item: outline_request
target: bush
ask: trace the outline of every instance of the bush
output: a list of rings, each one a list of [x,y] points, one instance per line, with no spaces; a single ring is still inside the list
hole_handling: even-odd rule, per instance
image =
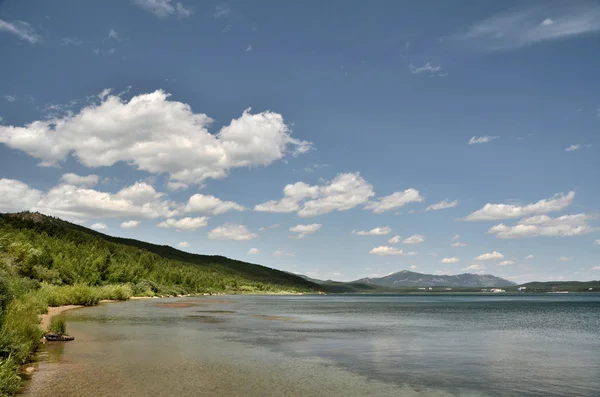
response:
[[[20,382],[21,380],[17,373],[18,366],[11,357],[4,359],[0,359],[0,396],[10,396],[16,393],[16,392],[20,386]]]
[[[133,290],[130,285],[124,284],[126,285],[109,285],[101,287],[98,287],[98,295],[100,298],[100,300],[126,300],[133,296]]]
[[[66,333],[66,324],[65,317],[62,315],[58,315],[53,317],[52,316],[49,327],[49,332],[54,333],[60,335],[65,335]]]
[[[0,331],[0,357],[5,359],[12,358],[16,364],[22,364],[28,359],[39,343],[43,334],[42,330],[39,327],[39,303],[33,299],[22,299],[13,300],[9,305],[5,315],[2,329]]]

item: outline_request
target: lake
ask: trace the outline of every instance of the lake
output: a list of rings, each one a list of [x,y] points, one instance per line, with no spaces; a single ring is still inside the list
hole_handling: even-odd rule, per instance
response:
[[[67,312],[69,333],[76,338],[75,342],[46,344],[40,354],[39,368],[25,391],[25,396],[406,396],[600,396],[600,294],[474,295],[418,295],[378,296],[353,295],[311,296],[221,296],[190,298],[149,299],[107,304]]]

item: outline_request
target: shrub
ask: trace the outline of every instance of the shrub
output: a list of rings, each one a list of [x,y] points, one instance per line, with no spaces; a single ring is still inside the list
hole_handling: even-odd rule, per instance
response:
[[[10,356],[9,358],[5,359],[0,358],[0,396],[10,396],[16,393],[16,392],[20,386],[20,378],[17,373],[18,366]]]
[[[60,335],[65,335],[66,333],[66,324],[65,317],[62,315],[58,315],[53,317],[52,316],[49,327],[49,332],[51,332]]]

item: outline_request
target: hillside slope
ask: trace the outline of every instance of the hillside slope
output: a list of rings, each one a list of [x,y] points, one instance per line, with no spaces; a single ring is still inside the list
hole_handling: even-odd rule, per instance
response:
[[[118,283],[140,283],[144,280],[170,287],[175,286],[186,291],[196,292],[284,290],[316,292],[319,286],[298,276],[263,266],[230,259],[222,256],[210,256],[187,253],[168,246],[162,246],[141,241],[110,236],[95,231],[60,219],[36,213],[0,214],[0,259],[4,248],[6,258],[11,256],[9,251],[13,251],[12,256],[27,256],[26,264],[18,270],[20,275],[55,284],[85,283],[91,285]]]

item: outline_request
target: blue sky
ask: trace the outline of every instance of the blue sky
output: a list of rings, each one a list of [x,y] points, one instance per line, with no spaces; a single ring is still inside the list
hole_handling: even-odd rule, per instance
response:
[[[38,210],[116,235],[172,245],[191,252],[223,255],[324,279],[350,280],[407,269],[427,273],[490,273],[517,281],[600,278],[600,183],[600,90],[598,45],[600,38],[600,5],[596,2],[553,2],[317,1],[199,2],[189,0],[75,1],[48,2],[0,0],[0,211]]]

